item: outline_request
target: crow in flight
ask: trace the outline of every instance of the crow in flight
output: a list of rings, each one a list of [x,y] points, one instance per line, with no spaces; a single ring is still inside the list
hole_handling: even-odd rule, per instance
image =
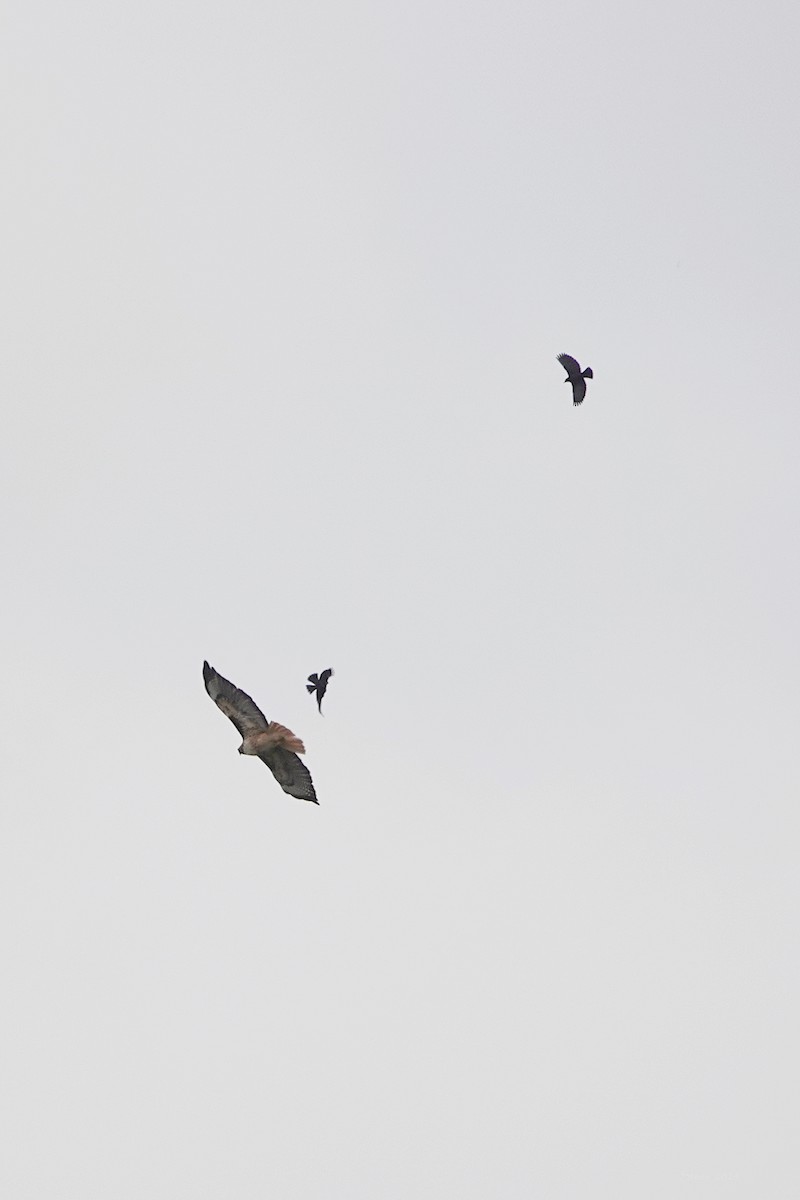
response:
[[[586,379],[593,379],[593,370],[589,367],[582,371],[579,363],[572,356],[565,354],[559,354],[558,360],[567,372],[567,378],[565,382],[572,384],[573,398],[573,403],[576,407],[582,403],[586,393]]]
[[[327,688],[329,679],[333,674],[333,669],[330,668],[323,671],[319,676],[315,673],[308,676],[307,690],[309,694],[316,693],[319,711],[321,715],[321,704]]]

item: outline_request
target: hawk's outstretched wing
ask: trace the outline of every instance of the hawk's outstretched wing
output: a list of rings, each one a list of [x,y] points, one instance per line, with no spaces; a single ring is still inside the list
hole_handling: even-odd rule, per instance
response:
[[[231,720],[243,739],[268,729],[269,723],[250,696],[217,673],[208,663],[204,661],[203,676],[207,692],[224,714]]]
[[[291,796],[318,804],[311,775],[308,769],[297,755],[281,746],[264,750],[259,756],[270,769],[283,790]]]

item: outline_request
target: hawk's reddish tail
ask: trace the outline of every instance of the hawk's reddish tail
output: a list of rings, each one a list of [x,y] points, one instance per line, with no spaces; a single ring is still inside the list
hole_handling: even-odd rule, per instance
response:
[[[272,745],[276,746],[280,746],[295,753],[301,754],[305,753],[304,743],[289,729],[272,720],[267,731],[267,735]]]

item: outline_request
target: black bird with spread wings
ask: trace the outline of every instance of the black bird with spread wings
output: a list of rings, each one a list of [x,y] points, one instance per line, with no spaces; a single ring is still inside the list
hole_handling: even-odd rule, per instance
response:
[[[321,704],[327,688],[329,679],[334,673],[333,669],[326,669],[318,675],[315,673],[310,675],[306,686],[308,694],[316,693],[316,697],[320,714],[321,714]]]
[[[287,728],[274,721],[268,721],[249,695],[236,687],[204,662],[203,675],[206,691],[219,708],[232,722],[243,739],[238,753],[257,756],[267,765],[284,791],[294,797],[318,804],[310,772],[297,755],[305,753],[304,743]]]
[[[558,360],[567,372],[567,377],[565,381],[571,384],[573,393],[573,403],[576,407],[582,403],[586,393],[586,379],[593,379],[593,369],[589,367],[582,371],[579,363],[574,358],[567,354],[559,354]]]

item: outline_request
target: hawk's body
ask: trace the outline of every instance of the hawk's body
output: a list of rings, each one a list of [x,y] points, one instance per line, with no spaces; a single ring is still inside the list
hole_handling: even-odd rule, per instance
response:
[[[333,673],[333,669],[325,669],[319,676],[315,673],[310,675],[306,686],[308,693],[316,693],[319,711],[321,715],[321,704],[327,688],[328,682]]]
[[[579,363],[572,356],[565,354],[559,354],[558,360],[567,372],[567,378],[565,382],[571,383],[573,394],[573,403],[576,407],[582,403],[586,393],[586,379],[593,379],[593,369],[589,367],[582,371]]]
[[[297,756],[306,752],[303,742],[289,729],[274,721],[268,721],[250,697],[216,672],[208,663],[204,661],[203,674],[206,689],[210,697],[235,726],[243,739],[239,754],[258,756],[270,769],[283,790],[292,796],[318,804],[310,772]]]

